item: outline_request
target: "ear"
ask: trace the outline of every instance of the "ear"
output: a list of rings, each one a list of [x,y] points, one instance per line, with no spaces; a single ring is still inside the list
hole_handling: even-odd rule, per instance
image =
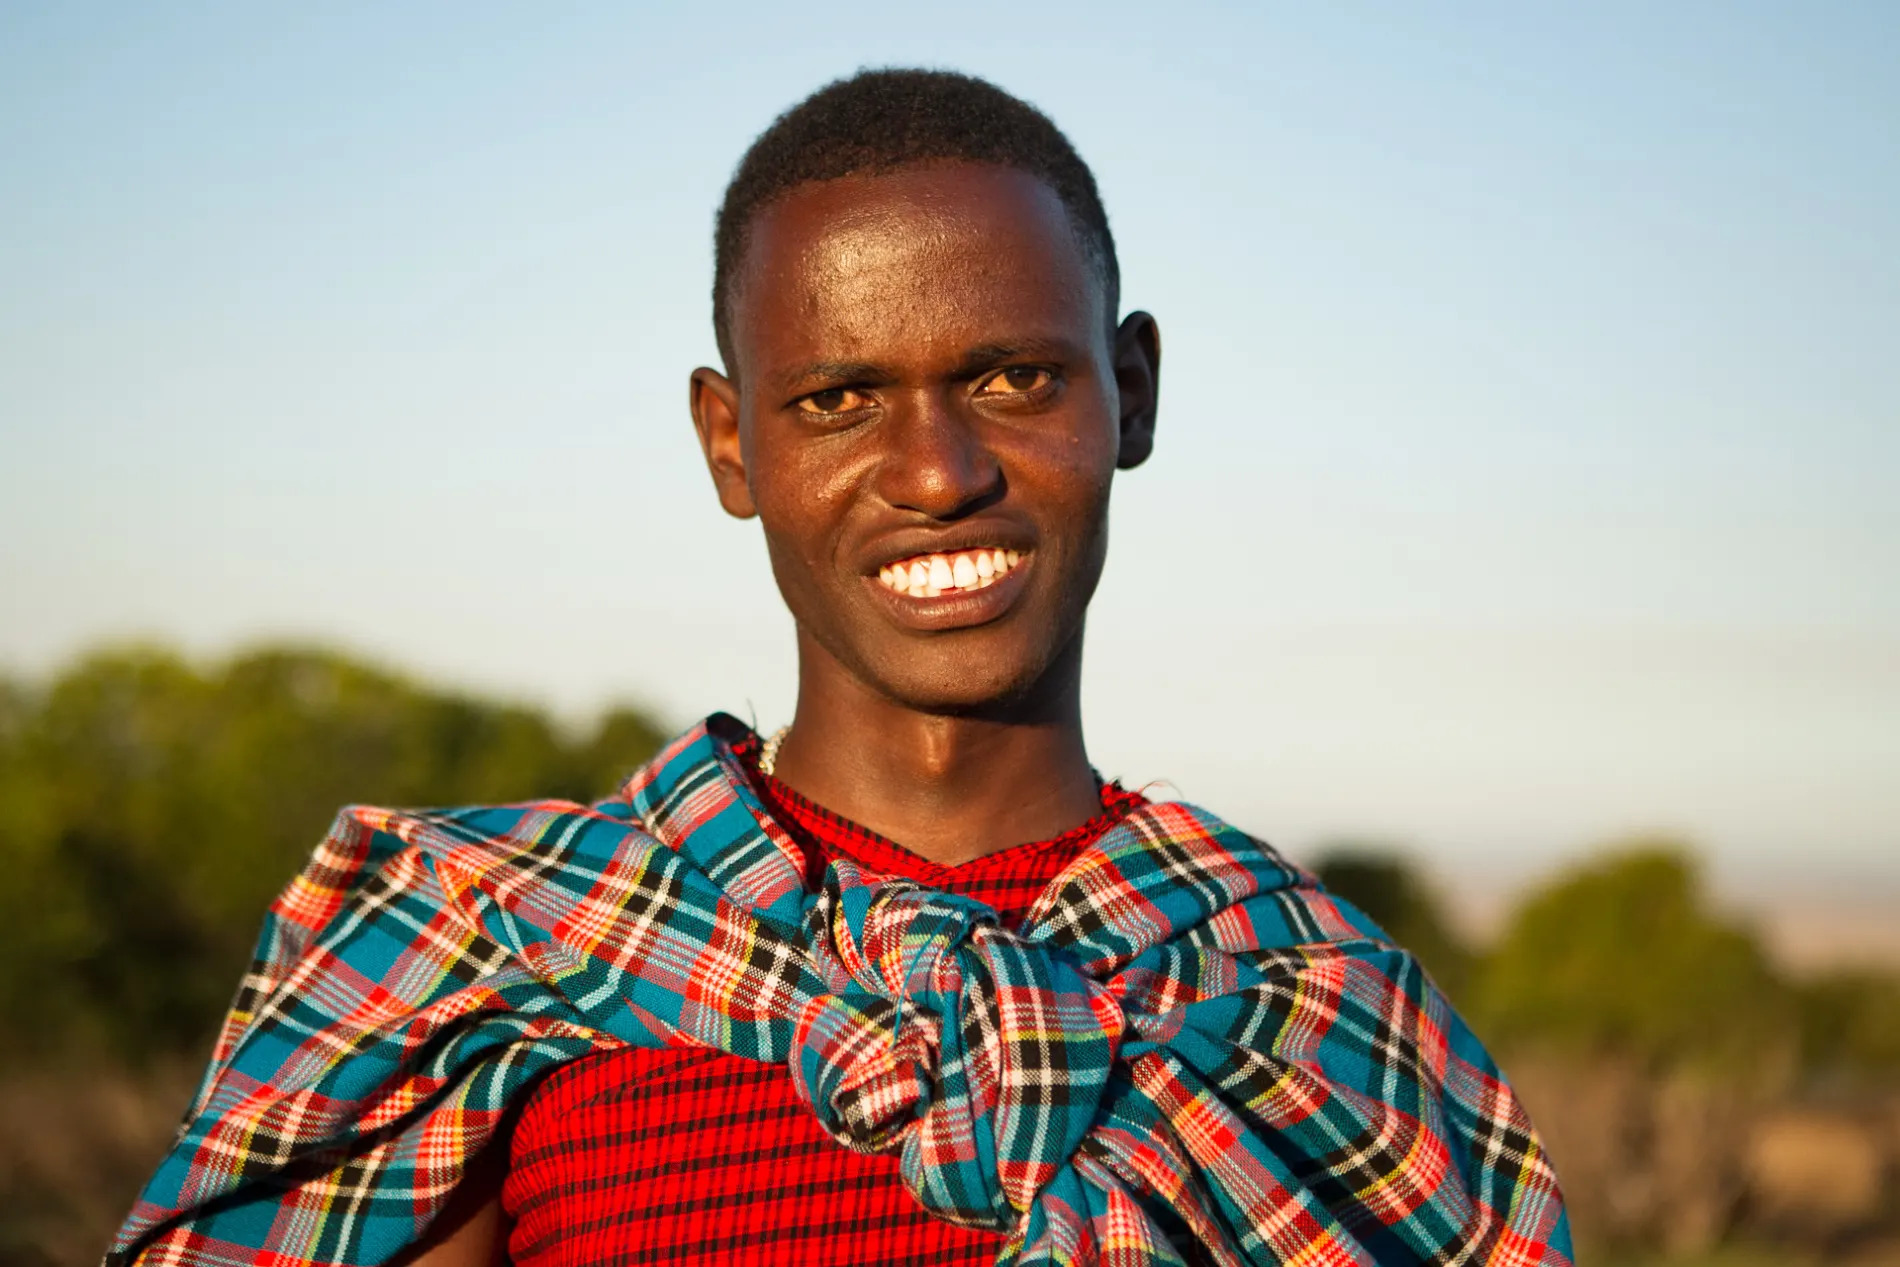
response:
[[[1157,322],[1145,311],[1136,311],[1127,316],[1116,331],[1114,345],[1114,366],[1119,395],[1120,441],[1117,462],[1118,469],[1132,469],[1145,461],[1152,451],[1157,407],[1158,381],[1161,349]]]
[[[706,367],[693,370],[690,382],[690,408],[702,451],[722,506],[728,514],[741,519],[754,517],[757,513],[748,484],[740,435],[738,390],[723,374]]]

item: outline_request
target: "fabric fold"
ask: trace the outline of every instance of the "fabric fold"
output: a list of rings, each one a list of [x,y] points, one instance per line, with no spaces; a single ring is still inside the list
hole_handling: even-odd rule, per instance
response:
[[[1158,803],[1137,809],[1061,873],[1019,929],[1002,928],[988,906],[833,860],[816,892],[806,891],[796,850],[754,798],[729,748],[738,723],[717,716],[681,735],[609,801],[418,812],[347,809],[273,911],[184,1130],[121,1230],[107,1261],[382,1263],[420,1237],[527,1086],[555,1065],[613,1046],[700,1046],[785,1065],[822,1125],[848,1148],[899,1152],[904,1184],[933,1215],[1009,1234],[999,1263],[1181,1262],[1189,1239],[1213,1263],[1570,1263],[1569,1234],[1553,1169],[1507,1083],[1412,959],[1268,847],[1191,806]]]

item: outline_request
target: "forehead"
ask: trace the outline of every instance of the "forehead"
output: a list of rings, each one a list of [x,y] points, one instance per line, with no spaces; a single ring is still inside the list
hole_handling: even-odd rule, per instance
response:
[[[1047,184],[1031,174],[1000,166],[958,163],[801,185],[759,211],[753,224],[733,299],[732,326],[741,373],[771,375],[792,362],[815,358],[915,365],[956,358],[973,346],[1007,340],[1058,339],[1087,344],[1107,329],[1101,280],[1091,267],[1061,200]]]

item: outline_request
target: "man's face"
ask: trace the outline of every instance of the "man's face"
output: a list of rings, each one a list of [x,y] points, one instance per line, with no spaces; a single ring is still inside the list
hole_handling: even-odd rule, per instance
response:
[[[776,580],[807,645],[881,697],[927,712],[966,712],[1031,693],[1056,661],[1078,651],[1085,612],[1104,563],[1112,474],[1145,458],[1151,430],[1156,349],[1152,320],[1138,314],[1117,334],[1098,279],[1055,192],[1033,176],[997,165],[951,164],[803,185],[757,214],[730,311],[735,383],[705,370],[695,376],[694,413],[727,510],[761,518]]]

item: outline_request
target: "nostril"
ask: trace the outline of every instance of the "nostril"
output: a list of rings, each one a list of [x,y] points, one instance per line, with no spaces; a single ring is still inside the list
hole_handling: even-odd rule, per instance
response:
[[[880,465],[879,482],[883,499],[896,508],[918,511],[935,519],[952,520],[984,505],[992,504],[1004,486],[1002,463],[969,427],[954,421],[935,421],[892,429],[892,445]]]

